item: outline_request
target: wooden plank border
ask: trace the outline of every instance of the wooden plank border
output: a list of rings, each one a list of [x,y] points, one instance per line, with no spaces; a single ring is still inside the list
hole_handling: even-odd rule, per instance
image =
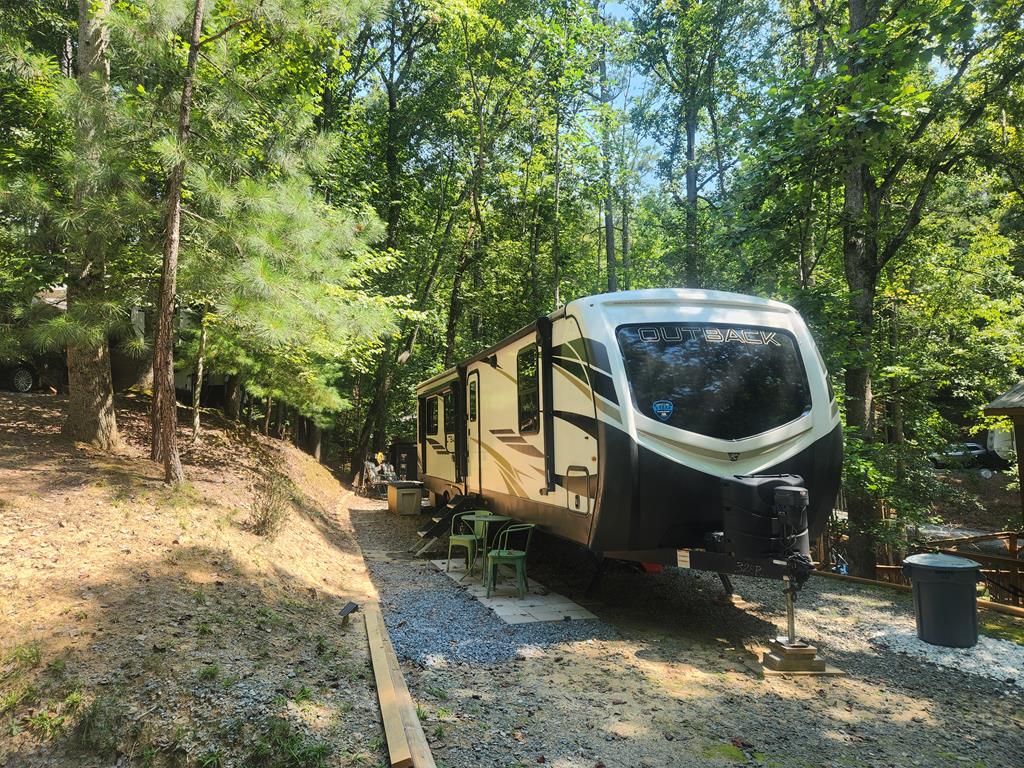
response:
[[[418,718],[416,710],[399,665],[378,604],[370,603],[364,607],[365,622],[386,740],[391,768],[437,768],[434,761]]]
[[[912,591],[912,586],[845,575],[823,570],[816,570],[811,572],[815,575],[848,582],[888,588],[906,592]],[[980,608],[1018,617],[1024,618],[1024,608],[999,603],[989,600],[980,599],[976,602]]]

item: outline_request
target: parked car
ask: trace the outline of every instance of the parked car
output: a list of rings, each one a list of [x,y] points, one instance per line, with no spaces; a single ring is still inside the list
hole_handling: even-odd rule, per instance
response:
[[[62,360],[41,357],[5,363],[0,363],[0,388],[25,393],[41,387],[52,387],[60,392],[66,390],[67,377],[66,368]]]
[[[939,468],[966,469],[981,467],[991,469],[1005,469],[1008,464],[1005,459],[990,451],[979,443],[971,442],[950,444],[944,451],[929,454],[929,458],[934,467]]]

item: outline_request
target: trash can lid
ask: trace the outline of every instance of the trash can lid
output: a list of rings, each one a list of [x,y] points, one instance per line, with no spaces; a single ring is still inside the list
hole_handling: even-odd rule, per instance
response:
[[[422,486],[422,482],[418,481],[402,481],[392,481],[388,484],[399,489],[406,489],[419,488]]]
[[[962,557],[939,553],[919,553],[904,559],[903,564],[943,570],[980,569],[981,565],[972,560]]]

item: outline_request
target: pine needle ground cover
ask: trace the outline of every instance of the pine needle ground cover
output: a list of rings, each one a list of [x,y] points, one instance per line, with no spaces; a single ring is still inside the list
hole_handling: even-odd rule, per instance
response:
[[[192,482],[174,491],[163,485],[161,467],[147,459],[145,403],[118,402],[126,445],[123,455],[103,454],[60,438],[63,401],[47,396],[0,396],[0,604],[0,765],[111,765],[122,755],[137,765],[292,765],[299,754],[303,765],[374,765],[379,763],[381,739],[363,628],[358,613],[343,626],[336,613],[348,599],[363,604],[373,592],[348,521],[347,494],[320,464],[285,443],[211,425],[198,448],[183,455]],[[287,515],[274,538],[257,535],[250,521],[255,478],[276,473],[288,479]]]

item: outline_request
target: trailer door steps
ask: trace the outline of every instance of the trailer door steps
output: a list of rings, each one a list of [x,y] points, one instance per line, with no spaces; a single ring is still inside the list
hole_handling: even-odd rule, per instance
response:
[[[437,539],[449,531],[452,519],[457,513],[467,511],[481,504],[480,498],[476,494],[464,495],[455,495],[443,508],[432,514],[429,521],[419,529],[418,534],[423,541],[423,545],[415,549],[417,555],[424,553]]]

